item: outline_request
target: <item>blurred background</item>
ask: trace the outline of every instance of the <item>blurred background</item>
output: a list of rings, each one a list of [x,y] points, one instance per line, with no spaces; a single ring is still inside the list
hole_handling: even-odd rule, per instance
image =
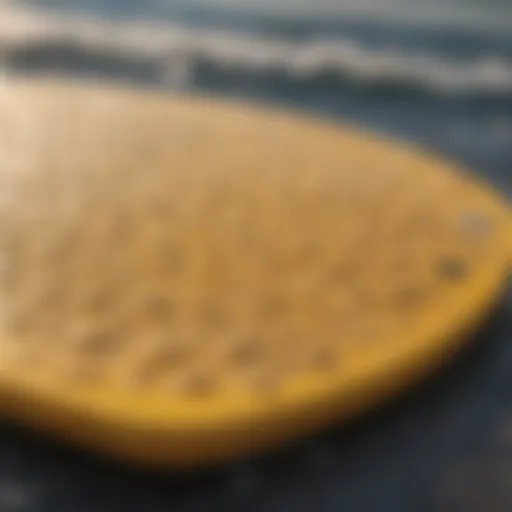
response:
[[[51,73],[98,77],[103,80],[165,90],[207,92],[310,111],[411,141],[452,158],[494,183],[507,197],[512,198],[512,3],[507,0],[121,0],[0,0],[0,72],[5,73],[46,74]],[[512,511],[512,296],[467,355],[419,391],[383,411],[348,428],[336,429],[273,454],[192,476],[142,474],[73,453],[8,427],[0,428],[0,511],[149,511],[362,511],[504,511]]]

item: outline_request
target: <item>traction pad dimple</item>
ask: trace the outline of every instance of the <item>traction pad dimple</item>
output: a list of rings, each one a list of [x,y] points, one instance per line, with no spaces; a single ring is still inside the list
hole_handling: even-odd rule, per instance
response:
[[[45,388],[47,396],[64,387],[68,401],[75,391],[94,410],[95,399],[116,401],[116,393],[131,397],[132,409],[169,411],[168,422],[183,404],[195,401],[205,410],[228,411],[252,400],[259,401],[258,417],[265,417],[265,403],[281,393],[314,401],[307,390],[327,381],[323,393],[343,387],[338,378],[371,361],[386,361],[386,354],[413,351],[430,336],[455,342],[455,324],[470,323],[497,293],[509,267],[509,211],[491,191],[435,160],[338,127],[307,119],[198,98],[170,97],[50,83],[13,82],[0,91],[0,145],[5,156],[0,165],[1,348],[3,380],[31,390]]]

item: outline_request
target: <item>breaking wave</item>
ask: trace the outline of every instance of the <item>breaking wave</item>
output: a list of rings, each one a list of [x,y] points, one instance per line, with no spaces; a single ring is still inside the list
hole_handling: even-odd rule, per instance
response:
[[[391,85],[398,87],[416,88],[436,94],[483,94],[512,96],[512,57],[487,54],[464,59],[458,59],[430,53],[410,52],[404,49],[370,47],[354,39],[335,36],[293,40],[277,35],[272,36],[225,29],[212,29],[168,22],[128,21],[115,21],[77,15],[73,16],[16,7],[12,4],[0,4],[0,55],[6,58],[28,49],[48,46],[73,49],[91,55],[143,60],[161,68],[162,74],[172,80],[180,80],[184,83],[193,79],[195,67],[205,64],[220,70],[259,74],[278,73],[298,81],[326,76],[333,77],[342,84],[348,82],[375,87]]]

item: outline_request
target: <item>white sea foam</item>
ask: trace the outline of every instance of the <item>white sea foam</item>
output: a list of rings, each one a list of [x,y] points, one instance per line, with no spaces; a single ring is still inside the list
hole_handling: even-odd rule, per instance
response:
[[[89,53],[147,60],[162,68],[162,76],[182,84],[193,77],[195,66],[201,62],[223,69],[255,73],[277,72],[298,80],[319,77],[327,74],[342,80],[371,85],[394,84],[419,87],[437,93],[465,93],[470,92],[512,94],[512,59],[488,54],[463,61],[426,53],[408,53],[403,49],[369,48],[355,41],[339,38],[319,38],[302,42],[279,37],[260,36],[233,30],[194,27],[177,24],[142,21],[111,21],[24,9],[5,3],[0,5],[0,50],[6,54],[37,44],[71,45],[76,49]]]

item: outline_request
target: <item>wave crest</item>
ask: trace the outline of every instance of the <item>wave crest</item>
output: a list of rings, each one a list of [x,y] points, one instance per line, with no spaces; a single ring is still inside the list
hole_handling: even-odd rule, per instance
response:
[[[38,45],[58,45],[78,49],[89,54],[108,55],[146,60],[162,67],[162,72],[185,81],[192,79],[195,66],[203,63],[226,70],[256,73],[280,73],[299,81],[327,75],[343,80],[376,87],[389,84],[420,88],[436,94],[495,94],[512,96],[512,59],[501,56],[485,55],[469,60],[458,60],[427,53],[408,53],[402,50],[369,48],[356,41],[339,38],[320,38],[298,41],[234,31],[144,22],[115,22],[83,17],[73,17],[0,5],[0,50],[5,56]]]

